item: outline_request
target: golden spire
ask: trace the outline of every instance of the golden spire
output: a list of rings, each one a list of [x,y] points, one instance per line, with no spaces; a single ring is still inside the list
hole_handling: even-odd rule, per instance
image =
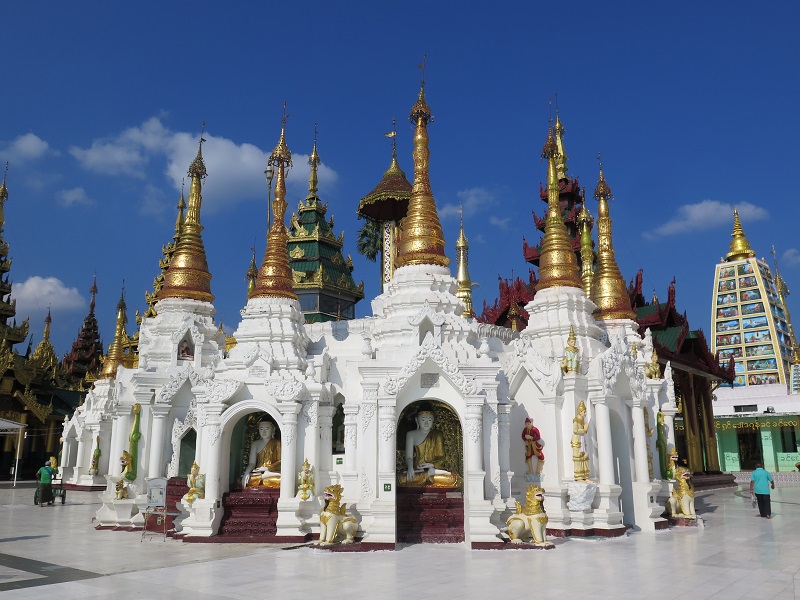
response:
[[[286,112],[286,103],[284,103],[284,112],[280,137],[278,142],[269,159],[268,166],[277,167],[277,171],[275,179],[275,197],[273,201],[273,221],[267,236],[267,244],[263,260],[257,276],[256,285],[249,297],[278,297],[295,299],[299,298],[292,289],[292,277],[287,247],[288,236],[284,221],[287,204],[285,199],[286,193],[286,171],[292,166],[291,153],[286,145],[285,136],[285,127],[288,116]]]
[[[594,221],[585,204],[585,190],[584,193],[584,202],[578,215],[577,222],[580,233],[581,275],[582,287],[588,298],[591,295],[592,283],[594,271],[593,267],[594,259],[593,240],[592,242],[591,231]]]
[[[734,209],[734,226],[730,246],[730,250],[726,257],[727,262],[753,257],[755,254],[750,247],[749,243],[744,234],[740,221],[738,211]]]
[[[548,159],[548,177],[547,181],[548,197],[548,212],[542,245],[539,266],[539,282],[537,286],[537,291],[552,287],[581,287],[576,256],[571,246],[566,227],[561,217],[558,181],[556,162],[558,158],[558,151],[551,126],[548,133],[548,137],[543,149],[542,158]]]
[[[314,143],[312,153],[307,161],[311,167],[309,178],[309,193],[306,198],[308,203],[316,202],[318,189],[318,174],[317,172],[320,161],[317,151],[317,128],[315,124],[314,139]]]
[[[101,379],[115,379],[118,367],[124,364],[125,359],[124,350],[124,346],[128,339],[125,327],[127,321],[125,297],[124,286],[117,307],[117,315],[115,333],[107,354],[103,362],[102,370],[98,378]]]
[[[556,143],[558,154],[556,161],[557,180],[566,179],[568,168],[566,164],[568,158],[564,149],[563,138],[565,131],[559,116],[558,109],[556,109],[555,136]]]
[[[246,272],[245,278],[248,283],[248,298],[250,297],[255,289],[257,276],[258,276],[258,271],[255,258],[256,254],[255,247],[252,247],[252,255],[249,267]]]
[[[177,206],[178,212],[175,225],[175,232],[173,236],[173,239],[176,245],[179,240],[184,227],[185,222],[184,211],[186,207],[186,204],[184,196],[184,180],[182,180],[182,186],[181,195]]]
[[[611,191],[604,178],[602,165],[600,161],[599,180],[594,195],[598,200],[598,246],[597,259],[591,291],[591,299],[597,306],[594,317],[601,320],[616,319],[635,319],[635,314],[631,307],[626,285],[615,259],[613,247],[612,232],[612,221],[609,216],[608,199],[612,197]]]
[[[50,336],[52,319],[50,307],[48,307],[48,313],[45,319],[45,325],[43,335],[43,341],[49,341]]]
[[[472,298],[472,283],[468,271],[468,253],[469,245],[464,233],[463,222],[463,207],[459,209],[460,217],[460,233],[456,244],[457,264],[457,275],[456,280],[458,284],[456,295],[461,301],[463,306],[462,317],[467,318],[474,317]]]
[[[200,222],[202,180],[208,175],[202,156],[202,145],[205,141],[201,134],[198,152],[188,171],[191,180],[188,207],[182,230],[176,248],[166,272],[164,284],[158,294],[158,299],[173,298],[184,298],[213,303],[214,297],[210,288],[211,275],[209,271],[204,247],[201,235],[203,228]]]
[[[410,120],[415,126],[413,158],[414,164],[414,180],[407,215],[402,224],[402,230],[396,263],[397,268],[408,265],[437,265],[445,267],[449,265],[449,260],[444,253],[445,242],[430,184],[428,167],[429,161],[428,135],[427,126],[433,119],[430,109],[426,101],[424,91],[424,64],[422,64],[423,73],[418,100],[411,109]]]

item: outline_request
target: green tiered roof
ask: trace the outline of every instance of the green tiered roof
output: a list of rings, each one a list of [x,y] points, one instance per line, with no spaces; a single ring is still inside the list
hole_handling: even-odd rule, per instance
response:
[[[322,204],[317,194],[317,167],[319,163],[315,142],[314,149],[310,158],[311,170],[309,181],[309,193],[304,201],[299,202],[297,213],[293,213],[290,221],[287,245],[292,272],[294,292],[298,294],[306,322],[310,323],[354,318],[354,307],[364,296],[364,283],[355,284],[352,274],[354,268],[350,254],[345,259],[342,253],[344,238],[343,231],[338,237],[333,233],[334,219],[326,220],[327,204]]]

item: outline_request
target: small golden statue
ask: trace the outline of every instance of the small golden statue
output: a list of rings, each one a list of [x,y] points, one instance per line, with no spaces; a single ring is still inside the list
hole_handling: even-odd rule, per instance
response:
[[[696,518],[694,492],[694,487],[690,480],[693,474],[685,467],[680,466],[675,469],[675,475],[676,483],[671,496],[667,503],[668,512],[673,517],[679,517],[692,519]]]
[[[300,500],[307,500],[314,494],[314,472],[307,458],[306,458],[298,475],[298,489]]]
[[[564,350],[564,355],[560,363],[561,369],[563,374],[574,373],[578,373],[580,370],[580,355],[579,350],[576,345],[576,338],[573,326],[571,326],[567,344]]]
[[[271,421],[263,420],[258,425],[259,439],[252,440],[248,463],[242,478],[242,488],[257,487],[280,488],[281,452],[281,444],[279,440],[274,439],[275,426]]]
[[[127,499],[128,497],[127,487],[124,478],[122,478],[116,482],[115,487],[115,500]]]
[[[197,499],[205,499],[205,474],[199,474],[199,467],[194,460],[187,478],[187,486],[189,489],[185,497],[188,504],[192,504]]]
[[[576,416],[573,420],[573,434],[571,438],[571,444],[573,456],[575,481],[586,481],[589,477],[589,457],[586,450],[585,436],[588,430],[588,426],[585,422],[587,411],[584,401],[581,401],[578,406]]]
[[[658,359],[657,351],[654,348],[652,353],[650,362],[646,365],[645,370],[646,377],[649,379],[661,379],[661,368]]]
[[[51,468],[53,469],[57,469],[58,467],[58,461],[56,457],[55,456],[51,456],[49,460]]]

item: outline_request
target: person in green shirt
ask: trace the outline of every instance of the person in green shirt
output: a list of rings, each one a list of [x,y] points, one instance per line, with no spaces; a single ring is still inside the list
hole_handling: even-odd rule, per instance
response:
[[[751,473],[750,486],[750,493],[755,495],[759,510],[760,516],[771,520],[771,510],[770,489],[774,489],[774,481],[770,473],[764,469],[761,463],[756,463],[756,469]]]
[[[52,479],[55,472],[50,465],[49,460],[43,467],[38,470],[37,475],[37,479],[39,483],[39,498],[40,506],[45,506],[45,503],[52,505],[54,504],[54,495],[52,489]]]

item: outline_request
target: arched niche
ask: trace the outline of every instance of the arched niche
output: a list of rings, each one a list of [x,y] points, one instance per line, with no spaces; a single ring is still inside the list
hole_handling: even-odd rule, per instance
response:
[[[229,489],[236,489],[241,487],[241,479],[248,462],[250,450],[253,440],[258,437],[258,424],[263,420],[271,422],[274,428],[274,440],[280,440],[281,436],[280,424],[266,411],[256,411],[244,415],[238,420],[231,431],[230,446]]]
[[[190,427],[180,439],[179,448],[178,475],[183,476],[188,475],[196,456],[196,450],[197,434],[194,428]]]
[[[398,476],[406,473],[406,436],[408,432],[417,428],[416,417],[420,410],[430,410],[434,416],[433,431],[439,431],[443,434],[445,459],[443,469],[460,475],[463,481],[464,471],[463,440],[463,432],[459,416],[453,408],[448,404],[439,400],[429,399],[421,399],[411,403],[402,410],[397,425],[396,464],[396,472]]]

